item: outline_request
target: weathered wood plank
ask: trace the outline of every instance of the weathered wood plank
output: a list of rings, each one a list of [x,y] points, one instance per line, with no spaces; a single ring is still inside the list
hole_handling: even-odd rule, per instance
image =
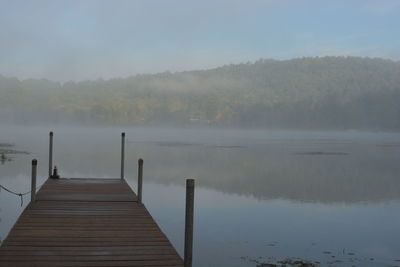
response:
[[[48,179],[36,195],[36,201],[28,205],[0,247],[0,266],[14,266],[18,267],[27,266],[56,267],[95,266],[183,266],[183,261],[151,216],[145,207],[137,202],[137,197],[124,180],[116,179],[92,179],[78,178],[76,179]]]
[[[158,250],[171,249],[175,251],[174,248],[168,245],[163,245],[161,246],[151,246],[153,247],[145,246],[123,246],[101,247],[102,246],[94,247],[53,247],[49,246],[45,247],[35,246],[6,246],[0,247],[0,250],[5,251],[41,251],[45,252],[54,251],[107,251],[114,251],[118,252],[125,251],[150,250],[148,249],[154,250]]]
[[[90,202],[97,201],[109,202],[116,201],[136,201],[137,198],[125,180],[115,179],[94,179],[73,178],[69,179],[49,179],[41,188],[37,194],[36,199],[39,201],[86,201]]]
[[[16,261],[0,261],[0,267],[9,267],[13,266],[30,267],[101,267],[107,267],[130,266],[180,266],[182,267],[181,260],[149,260],[127,261],[123,261],[112,260],[108,261],[84,261],[80,262],[72,261],[39,261],[35,262],[23,261],[18,262]]]

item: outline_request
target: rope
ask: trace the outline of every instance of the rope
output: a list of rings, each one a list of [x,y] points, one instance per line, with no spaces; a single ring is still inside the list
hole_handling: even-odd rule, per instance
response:
[[[23,196],[31,193],[33,191],[24,192],[26,193],[18,193],[11,190],[1,185],[0,186],[0,190],[1,188],[10,193],[16,195],[20,197],[21,203],[21,208],[23,205]]]

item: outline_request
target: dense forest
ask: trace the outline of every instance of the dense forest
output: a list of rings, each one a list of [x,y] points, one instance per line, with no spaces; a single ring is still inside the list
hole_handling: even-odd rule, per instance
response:
[[[281,128],[325,128],[348,129],[381,129],[396,130],[400,129],[400,62],[375,58],[345,57],[318,57],[316,58],[301,58],[283,61],[263,59],[250,63],[223,66],[215,69],[172,73],[168,72],[157,74],[142,75],[104,80],[59,83],[46,80],[31,79],[23,80],[0,76],[0,123],[55,123],[121,125],[167,125],[182,126],[197,125]]]

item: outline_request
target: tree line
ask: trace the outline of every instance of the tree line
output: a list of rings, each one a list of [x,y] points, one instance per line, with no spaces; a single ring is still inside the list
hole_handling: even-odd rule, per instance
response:
[[[283,61],[264,59],[253,62],[225,66],[208,70],[142,75],[104,80],[60,83],[42,79],[20,79],[0,76],[0,122],[28,123],[32,122],[119,125],[173,125],[178,126],[199,125],[280,128],[325,128],[348,129],[400,129],[400,62],[376,58],[346,57],[318,57],[314,58],[301,58]]]

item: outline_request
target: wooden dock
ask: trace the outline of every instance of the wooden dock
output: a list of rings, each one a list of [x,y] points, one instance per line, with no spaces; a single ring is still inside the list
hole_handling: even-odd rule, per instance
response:
[[[143,204],[137,201],[137,196],[131,189],[124,179],[81,179],[77,178],[69,179],[53,179],[49,178],[37,193],[35,200],[30,203],[23,212],[0,247],[0,267],[37,267],[116,266],[184,266],[183,261],[165,235],[160,229]]]

